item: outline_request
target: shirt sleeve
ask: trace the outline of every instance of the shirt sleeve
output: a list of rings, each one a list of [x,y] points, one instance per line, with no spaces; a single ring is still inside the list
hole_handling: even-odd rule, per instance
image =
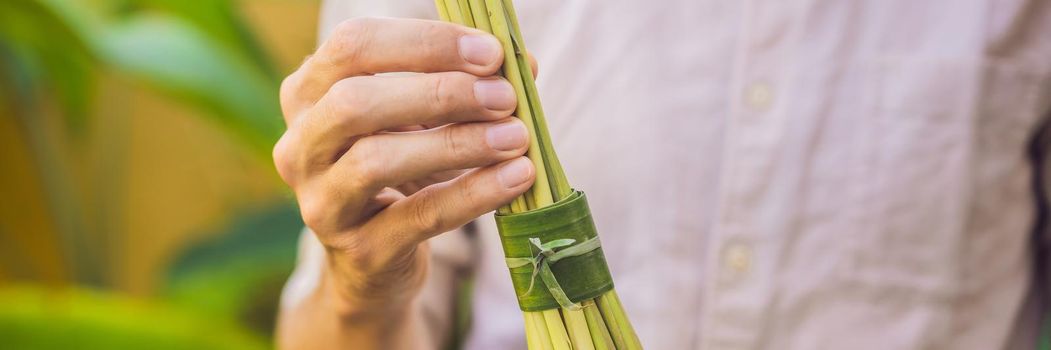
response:
[[[428,19],[439,19],[433,0],[324,0],[322,6],[319,21],[319,43],[325,40],[338,23],[351,18],[368,16]]]

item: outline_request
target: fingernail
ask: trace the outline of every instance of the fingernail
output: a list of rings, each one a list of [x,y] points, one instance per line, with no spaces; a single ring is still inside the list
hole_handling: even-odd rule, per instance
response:
[[[506,188],[513,188],[524,183],[529,180],[532,172],[532,169],[527,158],[522,157],[509,162],[498,169],[498,181]]]
[[[493,149],[501,151],[509,151],[518,149],[526,145],[528,136],[527,132],[523,124],[516,120],[515,120],[491,126],[486,130],[486,142]]]
[[[514,109],[517,103],[515,93],[512,86],[506,81],[502,79],[483,79],[475,82],[474,87],[474,91],[476,99],[482,106],[490,110],[499,111],[506,111]]]
[[[465,35],[459,38],[459,51],[463,59],[470,63],[477,65],[486,66],[493,64],[497,60],[502,49],[499,42],[493,37],[488,35]]]

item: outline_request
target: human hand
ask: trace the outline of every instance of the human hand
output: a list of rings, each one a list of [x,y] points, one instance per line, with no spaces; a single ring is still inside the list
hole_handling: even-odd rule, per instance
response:
[[[523,156],[529,144],[525,125],[510,116],[516,105],[514,90],[504,79],[493,77],[503,62],[503,52],[496,38],[477,30],[436,21],[362,18],[343,22],[319,50],[281,84],[281,103],[288,130],[274,147],[274,160],[280,176],[295,191],[303,219],[326,248],[328,261],[320,287],[335,298],[341,315],[369,320],[378,315],[397,314],[422,287],[429,260],[426,239],[455,228],[514,199],[529,188],[535,175],[531,162]],[[374,75],[389,72],[417,72],[422,74],[391,76]]]

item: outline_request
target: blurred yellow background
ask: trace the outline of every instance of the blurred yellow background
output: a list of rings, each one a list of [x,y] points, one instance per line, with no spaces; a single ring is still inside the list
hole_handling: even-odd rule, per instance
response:
[[[0,203],[0,348],[34,349],[65,348],[268,348],[279,289],[291,266],[300,222],[291,196],[272,169],[268,149],[283,127],[275,98],[280,78],[290,72],[314,47],[319,2],[288,0],[4,0],[0,5],[0,188],[4,198]]]

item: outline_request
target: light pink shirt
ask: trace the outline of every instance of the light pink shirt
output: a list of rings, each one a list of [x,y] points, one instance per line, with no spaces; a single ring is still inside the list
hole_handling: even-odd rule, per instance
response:
[[[620,296],[644,344],[650,349],[985,349],[1032,347],[1038,314],[1033,296],[1034,164],[1026,154],[1028,142],[1051,110],[1051,0],[661,0],[520,0],[517,5],[528,47],[541,63],[539,87],[559,154],[574,187],[587,192]],[[424,294],[435,322],[447,325],[451,312],[452,278],[474,271],[473,325],[467,349],[524,349],[523,326],[491,216],[476,220],[477,248],[459,231],[435,240],[435,275]],[[363,15],[435,17],[433,0],[327,0],[323,12],[322,37],[340,20]],[[309,290],[323,252],[315,248],[290,283],[286,303],[297,289]]]

